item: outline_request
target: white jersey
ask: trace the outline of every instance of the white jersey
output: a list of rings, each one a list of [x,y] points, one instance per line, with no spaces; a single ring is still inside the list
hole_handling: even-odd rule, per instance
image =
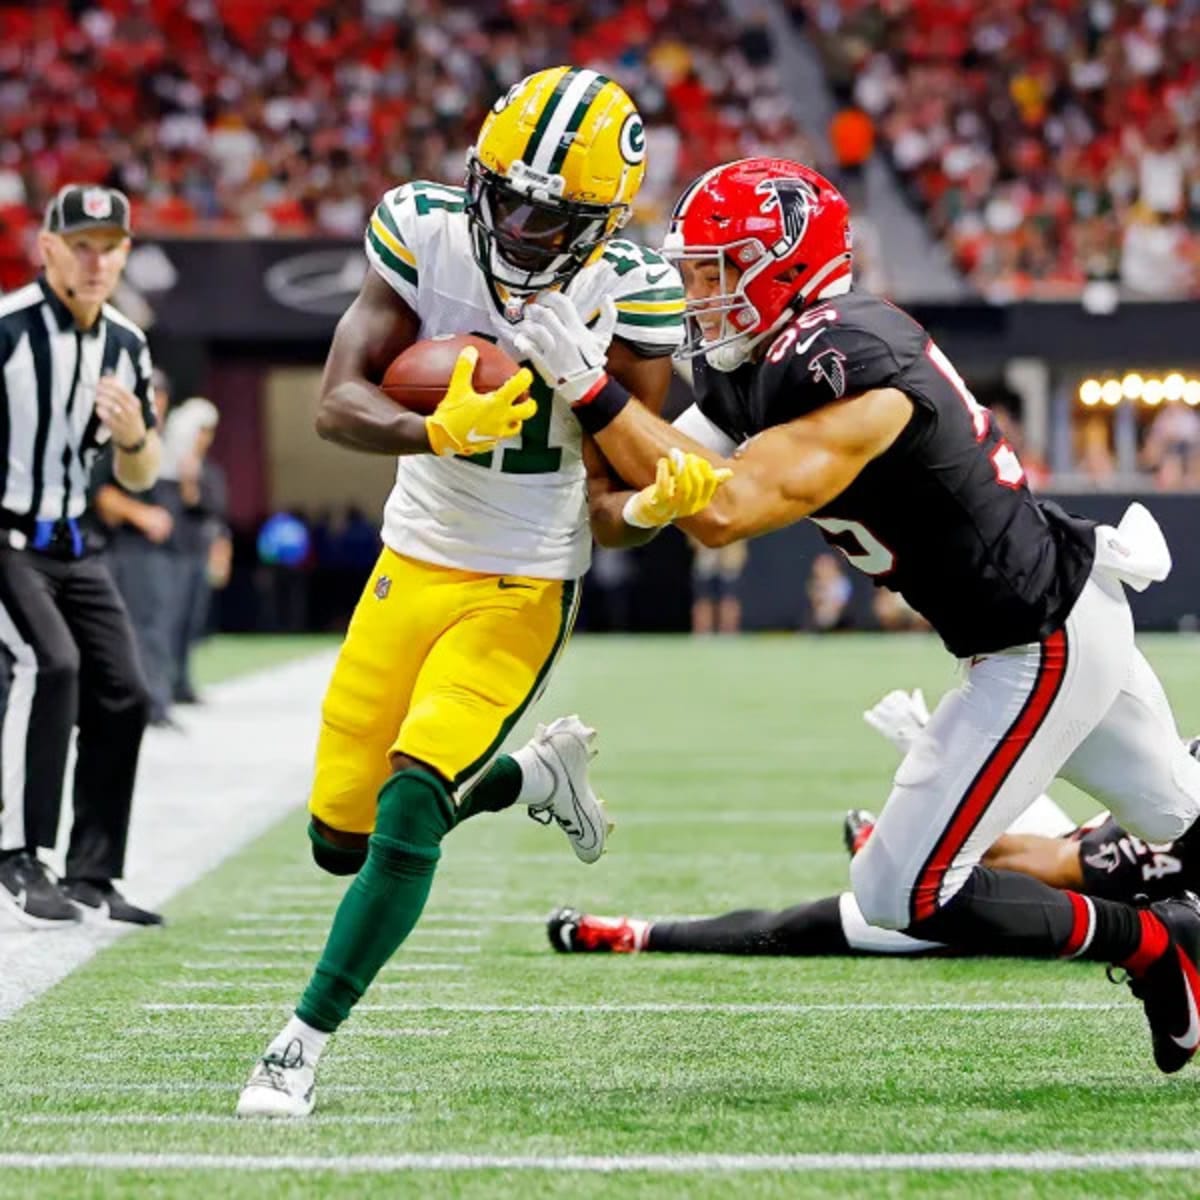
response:
[[[501,442],[493,453],[468,457],[404,456],[399,459],[396,481],[385,508],[382,539],[394,551],[417,559],[473,571],[572,580],[587,572],[591,549],[580,427],[568,404],[535,374],[531,394],[540,406],[518,437]],[[399,186],[386,194],[373,213],[364,241],[369,262],[420,317],[419,337],[471,333],[493,340],[515,359],[514,329],[501,310],[501,303],[474,258],[463,189],[421,181]],[[683,339],[684,296],[677,269],[658,254],[626,240],[613,240],[606,246],[602,257],[579,272],[565,290],[586,317],[598,311],[605,296],[615,301],[618,317],[614,334],[646,356],[671,355]]]

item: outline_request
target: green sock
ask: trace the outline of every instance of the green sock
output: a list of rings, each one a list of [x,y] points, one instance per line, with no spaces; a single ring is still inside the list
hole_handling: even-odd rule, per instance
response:
[[[296,1016],[318,1030],[332,1032],[348,1015],[369,984],[414,928],[427,901],[440,851],[440,840],[454,824],[453,807],[442,780],[427,771],[414,768],[395,773],[381,789],[375,831],[370,838],[367,859],[338,906],[322,956],[297,1008]]]
[[[515,759],[508,755],[502,755],[497,758],[483,778],[467,793],[461,798],[457,809],[456,824],[460,824],[465,820],[481,812],[498,812],[514,804],[520,795],[523,782],[523,772]]]

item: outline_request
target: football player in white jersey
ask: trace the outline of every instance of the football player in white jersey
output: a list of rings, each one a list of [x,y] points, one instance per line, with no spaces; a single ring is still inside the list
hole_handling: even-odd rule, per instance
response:
[[[395,357],[414,342],[441,334],[473,333],[494,340],[516,358],[513,331],[531,297],[559,289],[612,330],[607,369],[657,409],[670,385],[670,357],[683,338],[684,297],[678,271],[656,253],[614,236],[627,219],[645,168],[645,133],[639,113],[621,87],[595,71],[561,66],[525,78],[494,105],[468,158],[466,188],[414,181],[385,194],[370,219],[365,245],[371,268],[358,296],[340,321],[325,366],[317,428],[321,436],[357,451],[397,455],[397,477],[384,514],[383,550],[353,617],[324,701],[310,809],[313,856],[324,870],[355,877],[337,910],[324,952],[295,1013],[258,1062],[236,1108],[240,1116],[305,1117],[313,1105],[314,1068],[327,1040],[421,917],[445,833],[471,815],[523,802],[542,823],[559,822],[582,861],[594,862],[604,850],[607,820],[586,778],[594,733],[573,716],[553,722],[513,755],[496,756],[500,744],[541,690],[570,633],[593,534],[605,545],[629,544],[707,504],[721,476],[700,459],[670,459],[624,518],[601,498],[619,492],[597,453],[588,449],[567,401],[525,368],[493,393],[479,394],[470,385],[477,352],[464,349],[443,401],[429,418],[399,407],[376,386]]]

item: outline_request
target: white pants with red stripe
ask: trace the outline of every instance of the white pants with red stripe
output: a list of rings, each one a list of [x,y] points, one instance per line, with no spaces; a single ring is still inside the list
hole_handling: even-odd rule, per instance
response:
[[[1134,643],[1132,618],[1122,584],[1104,569],[1096,568],[1062,628],[1044,641],[972,659],[961,686],[947,694],[899,767],[890,794],[868,843],[852,861],[851,878],[855,897],[868,923],[899,930],[930,916],[956,894],[988,848],[1059,775],[1104,802],[1121,824],[1152,843],[1177,839],[1200,814],[1200,765],[1184,748],[1160,682]]]

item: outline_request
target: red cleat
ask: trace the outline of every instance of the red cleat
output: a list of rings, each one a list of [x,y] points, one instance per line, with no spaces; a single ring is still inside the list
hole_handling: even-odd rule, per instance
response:
[[[602,952],[617,953],[632,953],[643,949],[650,922],[622,917],[615,918],[590,915],[568,907],[562,907],[552,913],[547,922],[547,934],[554,949],[562,953]]]

